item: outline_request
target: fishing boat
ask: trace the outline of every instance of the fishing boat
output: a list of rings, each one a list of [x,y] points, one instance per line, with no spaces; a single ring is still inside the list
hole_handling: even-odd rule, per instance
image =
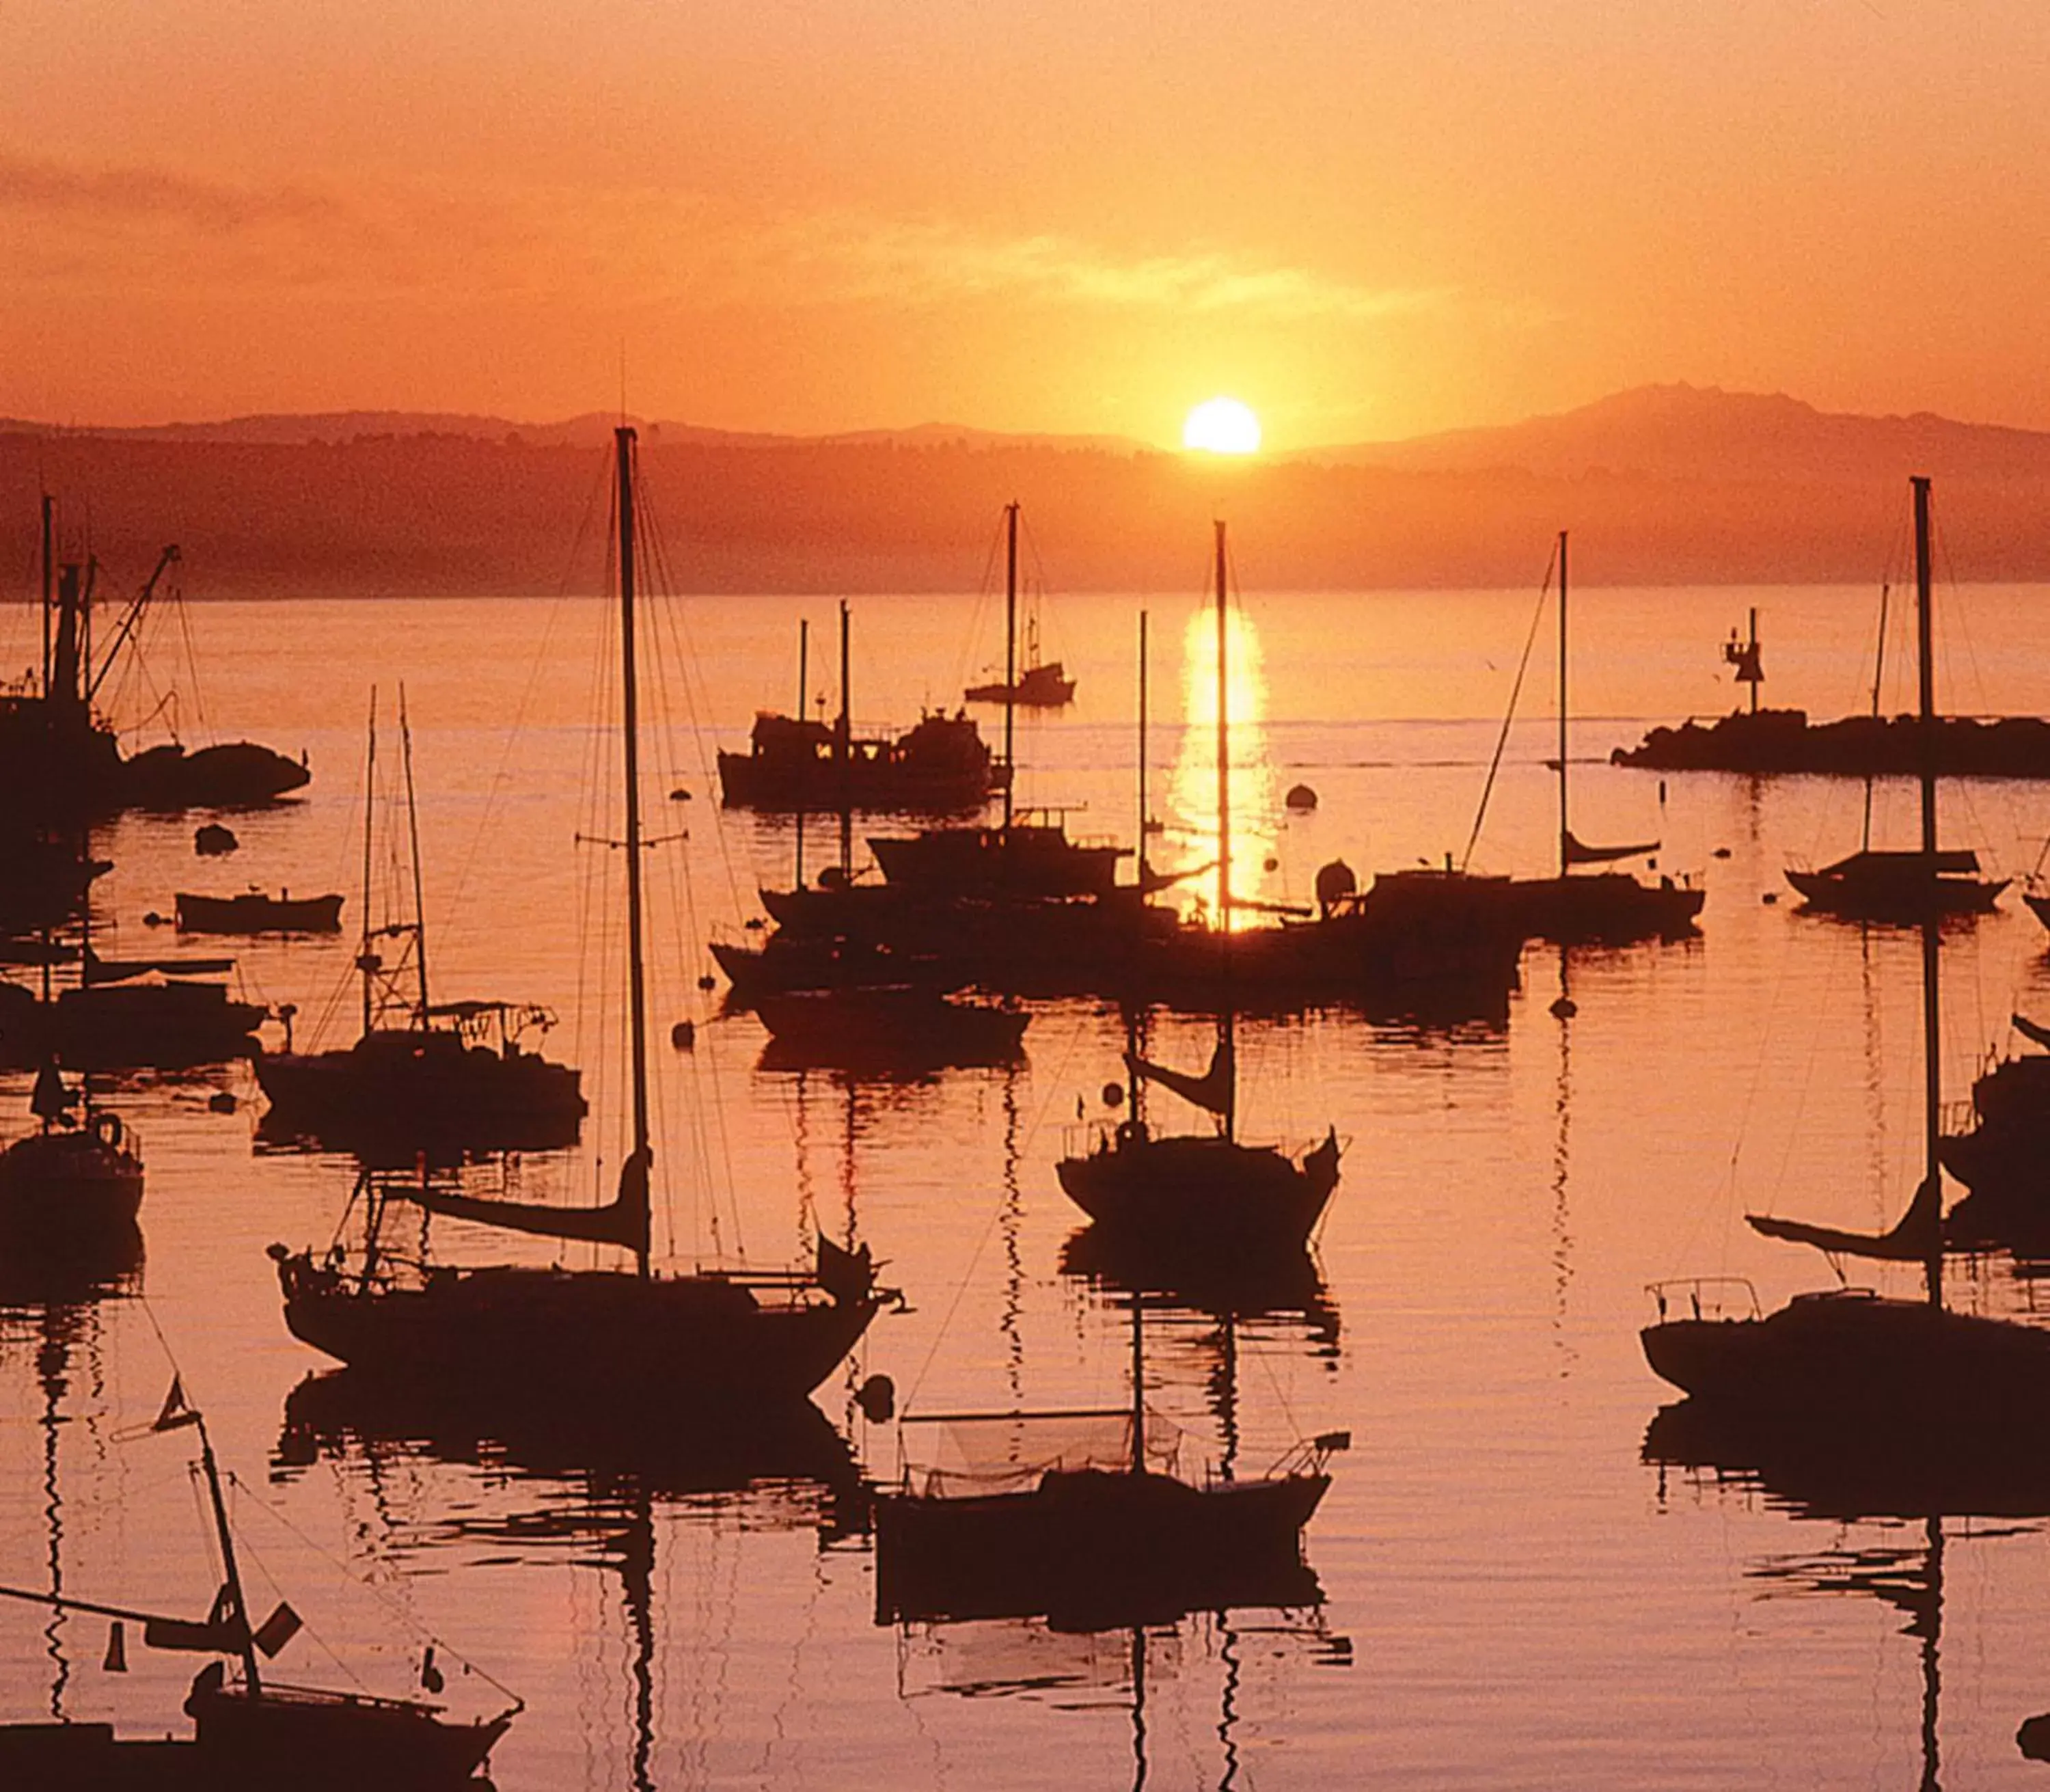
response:
[[[1340,1150],[1334,1127],[1320,1144],[1296,1157],[1272,1145],[1249,1145],[1237,1138],[1235,1017],[1233,1002],[1231,846],[1226,539],[1222,521],[1215,525],[1218,857],[1214,922],[1217,1035],[1210,1066],[1198,1076],[1144,1060],[1128,1033],[1128,1104],[1124,1119],[1112,1127],[1099,1128],[1089,1150],[1061,1159],[1056,1173],[1063,1191],[1097,1224],[1172,1256],[1239,1255],[1303,1247],[1319,1220],[1338,1182]],[[1159,1083],[1216,1118],[1217,1128],[1209,1134],[1155,1134],[1144,1120],[1141,1094],[1148,1082]]]
[[[1830,1257],[1921,1264],[1925,1298],[1895,1299],[1850,1286],[1801,1296],[1769,1315],[1723,1300],[1700,1283],[1654,1285],[1659,1317],[1640,1336],[1653,1371],[1709,1407],[1779,1422],[1853,1431],[1897,1426],[1924,1440],[2037,1435],[2050,1421],[2050,1329],[1951,1310],[1944,1302],[1938,915],[1927,906],[1920,912],[1925,1173],[1906,1212],[1890,1231],[1873,1235],[1757,1214],[1747,1216],[1761,1234],[1819,1248]],[[1913,479],[1917,587],[1925,602],[1929,580],[1928,479]],[[1935,839],[1937,791],[1934,763],[1925,757],[1919,782],[1923,841]],[[1925,715],[1933,708],[1927,671],[1920,685]]]
[[[876,1493],[877,1614],[879,1622],[1050,1614],[1065,1626],[1085,1627],[1270,1599],[1278,1584],[1305,1604],[1314,1601],[1316,1584],[1303,1562],[1301,1534],[1330,1486],[1329,1458],[1350,1446],[1349,1433],[1329,1431],[1298,1445],[1265,1474],[1241,1479],[1229,1471],[1195,1478],[1181,1473],[1181,1433],[1145,1407],[1143,1297],[1130,1298],[1132,1396],[1125,1409],[904,1415],[904,1465],[896,1485]]]
[[[174,742],[124,757],[114,728],[95,711],[95,703],[123,654],[134,648],[143,619],[181,555],[176,545],[165,547],[153,572],[115,624],[107,650],[94,664],[91,616],[99,568],[91,558],[57,564],[55,498],[45,494],[41,505],[41,578],[44,652],[39,677],[0,691],[0,821],[74,823],[134,807],[158,809],[264,803],[307,783],[307,766],[250,742],[224,743],[189,752]]]
[[[101,1792],[125,1787],[235,1792],[285,1786],[348,1792],[372,1786],[399,1792],[438,1792],[464,1786],[489,1786],[480,1770],[521,1707],[516,1698],[494,1716],[454,1720],[442,1704],[279,1683],[264,1665],[298,1634],[303,1622],[288,1604],[281,1603],[259,1624],[251,1620],[218,1466],[201,1412],[188,1403],[175,1376],[160,1414],[141,1435],[193,1429],[223,1580],[209,1614],[197,1620],[42,1591],[0,1587],[0,1597],[110,1619],[107,1666],[125,1671],[127,1626],[140,1626],[143,1646],[214,1656],[194,1679],[183,1708],[193,1724],[190,1737],[120,1738],[109,1723],[38,1722],[0,1724],[0,1783],[46,1792]]]
[[[372,840],[377,777],[377,732],[374,692],[366,752],[361,933],[356,965],[361,977],[361,1035],[352,1046],[310,1052],[263,1051],[255,1060],[256,1076],[270,1105],[260,1127],[273,1142],[306,1138],[333,1148],[357,1150],[388,1162],[410,1163],[417,1150],[549,1150],[575,1143],[586,1108],[578,1070],[545,1058],[532,1043],[554,1027],[555,1014],[542,1005],[481,998],[437,1001],[431,999],[410,727],[400,693],[401,759],[411,857],[410,906],[396,898],[382,922],[373,919]]]
[[[1565,944],[1623,945],[1651,940],[1682,939],[1693,934],[1705,892],[1664,874],[1654,885],[1619,870],[1588,872],[1582,869],[1656,854],[1658,841],[1621,845],[1590,845],[1578,839],[1570,826],[1568,675],[1569,576],[1568,531],[1557,535],[1558,613],[1557,775],[1559,871],[1554,877],[1514,879],[1511,887],[1527,936]]]
[[[804,714],[801,674],[799,713],[794,716],[759,711],[752,726],[746,754],[721,750],[715,757],[723,806],[789,814],[831,811],[950,814],[978,809],[1011,781],[1010,759],[998,760],[965,713],[926,713],[914,727],[902,735],[858,736],[854,732],[848,691],[848,615],[844,602],[840,607],[841,701],[840,714],[831,725]]]
[[[286,889],[274,896],[255,888],[228,897],[178,892],[175,899],[175,922],[179,932],[250,935],[275,933],[337,933],[343,899],[339,893],[293,899]]]
[[[403,1192],[428,1212],[528,1235],[602,1245],[631,1257],[631,1267],[435,1267],[411,1274],[371,1246],[353,1262],[273,1245],[288,1327],[301,1340],[342,1362],[385,1379],[427,1378],[479,1396],[575,1404],[624,1424],[652,1425],[707,1410],[804,1400],[853,1348],[889,1296],[877,1286],[869,1250],[844,1251],[820,1235],[815,1267],[785,1271],[657,1274],[651,1258],[651,1142],[642,892],[643,878],[636,645],[634,430],[623,426],[615,432],[621,642],[630,1143],[611,1202],[581,1208],[469,1196],[420,1184]]]

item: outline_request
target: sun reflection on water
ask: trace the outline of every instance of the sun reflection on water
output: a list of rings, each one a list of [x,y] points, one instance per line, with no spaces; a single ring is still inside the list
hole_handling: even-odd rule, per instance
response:
[[[1215,611],[1206,605],[1191,616],[1186,627],[1183,701],[1186,727],[1169,786],[1163,869],[1191,874],[1178,888],[1206,916],[1215,916],[1218,897],[1217,623]],[[1226,609],[1232,896],[1235,904],[1265,896],[1271,878],[1263,866],[1276,855],[1277,800],[1265,723],[1268,692],[1259,634],[1249,619],[1237,608]],[[1257,923],[1257,915],[1235,906],[1231,922],[1235,929]]]

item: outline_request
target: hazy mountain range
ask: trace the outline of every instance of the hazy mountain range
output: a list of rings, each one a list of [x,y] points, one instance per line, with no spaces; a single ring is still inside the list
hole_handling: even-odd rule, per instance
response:
[[[672,422],[642,423],[643,463],[675,582],[698,591],[964,590],[980,582],[1002,504],[1020,500],[1050,584],[1058,588],[1191,591],[1201,585],[1210,518],[1230,517],[1241,577],[1249,589],[1534,584],[1559,527],[1573,529],[1580,576],[1602,583],[1781,583],[1877,580],[1900,538],[1909,472],[1934,475],[1949,568],[1958,579],[2050,579],[2050,434],[1935,417],[1826,414],[1791,397],[1662,385],[1623,392],[1573,411],[1505,426],[1222,463],[1104,437],[1015,436],[944,424],[813,439],[724,431]],[[115,577],[141,578],[166,541],[181,542],[190,594],[544,592],[595,584],[598,560],[573,552],[602,482],[610,415],[533,425],[492,416],[353,411],[123,428],[64,428],[0,420],[0,529],[21,544],[7,564],[30,564],[38,491],[53,490]]]

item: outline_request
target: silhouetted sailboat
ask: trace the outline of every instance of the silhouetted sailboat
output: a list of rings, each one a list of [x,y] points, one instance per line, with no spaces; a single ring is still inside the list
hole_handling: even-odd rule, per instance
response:
[[[1617,870],[1576,873],[1578,869],[1656,853],[1658,841],[1614,845],[1584,844],[1572,830],[1569,817],[1568,663],[1569,533],[1562,529],[1557,536],[1559,615],[1557,779],[1557,782],[1559,873],[1553,878],[1514,880],[1511,891],[1529,935],[1563,943],[1619,945],[1652,939],[1682,938],[1692,933],[1705,893],[1663,876],[1654,886]]]
[[[256,1076],[270,1104],[261,1127],[272,1141],[306,1138],[385,1161],[409,1163],[419,1151],[551,1149],[575,1143],[586,1107],[577,1069],[549,1060],[521,1041],[554,1025],[555,1015],[539,1005],[477,999],[435,1002],[431,998],[418,818],[414,794],[411,736],[402,688],[399,701],[403,771],[411,861],[411,916],[377,922],[373,916],[372,854],[377,788],[376,694],[373,689],[365,759],[361,939],[356,966],[361,979],[361,1033],[353,1046],[312,1052],[263,1052],[255,1060]]]
[[[1849,1287],[1801,1297],[1773,1314],[1725,1316],[1701,1309],[1697,1283],[1686,1314],[1674,1316],[1669,1286],[1657,1288],[1661,1317],[1640,1335],[1654,1371],[1711,1407],[1816,1427],[1900,1427],[1923,1439],[2036,1435],[2050,1419],[2050,1332],[2013,1322],[1952,1312],[1943,1302],[1939,943],[1936,910],[1925,905],[1920,917],[1926,1171],[1908,1209],[1890,1231],[1873,1235],[1754,1214],[1749,1223],[1764,1235],[1814,1246],[1832,1256],[1923,1264],[1927,1298],[1910,1302]],[[1928,479],[1917,476],[1913,482],[1919,581],[1928,579]],[[1923,841],[1932,850],[1936,831],[1936,780],[1932,760],[1925,758],[1920,780]],[[1930,685],[1922,683],[1926,715]]]
[[[1349,1433],[1329,1431],[1300,1445],[1266,1474],[1239,1479],[1230,1466],[1198,1482],[1179,1473],[1179,1433],[1145,1410],[1143,1296],[1130,1296],[1132,1397],[1128,1409],[906,1415],[901,1423],[935,1441],[930,1460],[906,1462],[900,1485],[875,1495],[879,1622],[1050,1614],[1062,1623],[1092,1627],[1240,1604],[1308,1605],[1319,1597],[1315,1579],[1302,1558],[1301,1532],[1329,1487],[1329,1458],[1350,1446]]]
[[[1231,814],[1230,781],[1226,529],[1219,521],[1215,534],[1218,849],[1216,918],[1217,1037],[1209,1067],[1198,1076],[1149,1062],[1128,1048],[1125,1062],[1131,1080],[1131,1107],[1125,1119],[1084,1154],[1061,1159],[1056,1172],[1063,1190],[1097,1224],[1171,1257],[1234,1259],[1247,1253],[1299,1249],[1307,1242],[1338,1182],[1340,1150],[1334,1130],[1298,1161],[1274,1146],[1249,1146],[1237,1138],[1236,1041],[1232,990]],[[1154,1135],[1144,1119],[1139,1092],[1145,1082],[1156,1083],[1217,1118],[1213,1134]]]
[[[1013,774],[1004,782],[1002,826],[930,828],[911,835],[873,837],[868,843],[890,888],[909,897],[947,900],[980,900],[1009,904],[1040,900],[1109,896],[1114,887],[1117,865],[1126,851],[1112,843],[1071,841],[1060,815],[1022,821],[1015,804],[1015,708],[1028,701],[1017,677],[1019,505],[1014,501],[1005,506],[1006,576],[1006,681],[1003,686],[981,688],[1004,706],[1003,763]]]
[[[403,1191],[431,1212],[535,1236],[605,1244],[632,1254],[633,1269],[438,1268],[415,1283],[401,1283],[388,1260],[368,1257],[353,1267],[275,1245],[288,1325],[298,1337],[345,1363],[382,1376],[427,1377],[484,1398],[576,1403],[624,1424],[653,1423],[711,1407],[804,1399],[851,1350],[883,1303],[867,1247],[848,1252],[820,1235],[814,1270],[658,1275],[651,1268],[650,1135],[643,935],[635,587],[634,430],[616,431],[622,691],[631,1144],[612,1202],[585,1208],[479,1198],[419,1186]]]
[[[126,1666],[126,1626],[140,1625],[144,1647],[214,1655],[194,1681],[183,1708],[195,1725],[191,1739],[117,1738],[111,1724],[58,1722],[0,1724],[0,1783],[46,1792],[97,1792],[122,1786],[229,1789],[290,1786],[353,1792],[373,1786],[397,1792],[431,1792],[483,1783],[474,1777],[521,1707],[516,1700],[495,1717],[454,1722],[439,1704],[280,1684],[268,1678],[261,1660],[275,1657],[303,1627],[298,1614],[283,1603],[260,1624],[252,1622],[215,1455],[201,1412],[187,1403],[177,1377],[150,1431],[197,1431],[200,1462],[223,1579],[209,1615],[197,1622],[53,1592],[0,1587],[0,1596],[112,1620],[107,1664],[116,1672]]]
[[[1818,869],[1787,868],[1785,875],[1808,909],[1852,919],[1912,926],[1924,919],[1990,912],[2009,880],[1982,879],[1976,853],[1967,849],[1939,849],[1931,802],[1924,803],[1921,845],[1916,849],[1877,849],[1871,846],[1871,785],[1867,779],[1864,838],[1861,850]],[[1935,776],[1939,740],[1935,701],[1927,482],[1916,486],[1919,765],[1927,777]],[[1873,707],[1876,718],[1880,680],[1875,673]]]

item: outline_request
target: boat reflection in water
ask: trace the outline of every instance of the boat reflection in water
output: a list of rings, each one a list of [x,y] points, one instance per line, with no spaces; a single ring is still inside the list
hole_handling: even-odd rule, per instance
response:
[[[376,1503],[393,1532],[380,1541],[384,1553],[443,1559],[452,1548],[480,1547],[497,1563],[560,1549],[574,1564],[618,1575],[631,1719],[626,1782],[637,1792],[653,1792],[666,1726],[660,1708],[658,1663],[665,1659],[660,1591],[675,1578],[676,1565],[661,1563],[660,1520],[674,1506],[687,1527],[702,1517],[715,1533],[715,1513],[737,1511],[746,1533],[814,1528],[821,1550],[866,1531],[866,1492],[848,1443],[809,1400],[685,1429],[608,1423],[604,1415],[513,1406],[482,1424],[474,1402],[442,1398],[427,1383],[399,1389],[346,1369],[308,1377],[289,1395],[271,1470],[274,1482],[289,1482],[321,1461],[361,1472],[380,1486],[395,1459],[408,1458],[484,1471],[493,1497],[474,1488],[406,1525],[382,1493]],[[537,1709],[537,1728],[548,1733],[575,1731],[579,1712]],[[680,1629],[668,1647],[681,1647],[688,1634]]]
[[[1943,1590],[1947,1524],[1972,1518],[2013,1521],[2050,1518],[2050,1439],[2025,1431],[1998,1437],[1983,1431],[1960,1449],[1958,1434],[1815,1427],[1689,1399],[1662,1408],[1650,1423],[1643,1446],[1643,1460],[1660,1467],[1662,1501],[1668,1470],[1710,1474],[1717,1489],[1740,1494],[1757,1491],[1799,1521],[1885,1526],[1891,1537],[1908,1527],[1919,1530],[1919,1544],[1840,1548],[1768,1558],[1746,1572],[1758,1581],[1802,1594],[1854,1592],[1880,1598],[1907,1615],[1904,1634],[1918,1641],[1923,1683],[1919,1725],[1922,1786],[1931,1792],[1940,1785],[1939,1708]],[[2050,1716],[2023,1722],[2017,1741],[2024,1754],[2050,1755]]]
[[[1354,1656],[1350,1639],[1327,1630],[1319,1608],[1277,1612],[1252,1622],[1241,1612],[1219,1609],[1176,1622],[1098,1631],[1065,1630],[1043,1622],[1023,1620],[939,1624],[906,1629],[897,1657],[899,1699],[1011,1697],[1048,1700],[1063,1713],[1121,1709],[1129,1712],[1132,1785],[1139,1792],[1154,1769],[1155,1731],[1164,1728],[1182,1749],[1195,1733],[1206,1729],[1218,1739],[1215,1785],[1223,1792],[1239,1786],[1246,1763],[1239,1736],[1246,1698],[1261,1665],[1304,1658],[1324,1667],[1350,1667]],[[1208,1677],[1217,1683],[1215,1712],[1198,1714],[1198,1682]]]

